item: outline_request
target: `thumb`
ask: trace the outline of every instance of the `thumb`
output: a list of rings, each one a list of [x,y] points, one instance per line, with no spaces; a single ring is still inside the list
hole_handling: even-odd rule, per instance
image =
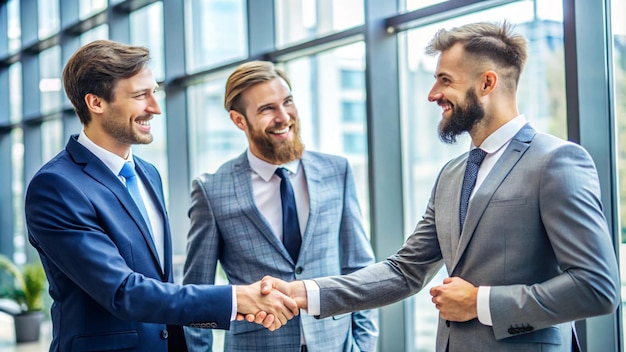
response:
[[[266,276],[262,279],[261,284],[261,293],[262,295],[266,295],[270,294],[275,285],[276,282],[274,278],[270,276]]]

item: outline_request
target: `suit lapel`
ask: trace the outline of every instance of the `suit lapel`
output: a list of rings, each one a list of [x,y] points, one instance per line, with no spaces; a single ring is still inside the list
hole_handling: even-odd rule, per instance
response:
[[[109,189],[118,199],[122,205],[140,229],[140,231],[153,257],[156,266],[160,268],[158,257],[155,246],[148,228],[139,210],[134,201],[119,178],[111,172],[111,170],[99,159],[77,141],[77,135],[71,137],[66,148],[68,152],[78,164],[84,164],[83,171],[95,180]],[[143,171],[143,178],[145,181],[145,169]],[[149,188],[153,188],[151,184]]]
[[[142,228],[142,232],[146,240],[151,245],[151,249],[156,261],[162,269],[161,271],[165,278],[168,279],[171,273],[171,259],[172,255],[171,250],[171,235],[164,200],[161,193],[156,190],[161,188],[155,184],[155,180],[149,176],[143,160],[135,157],[136,168],[139,176],[143,182],[149,195],[160,213],[163,224],[163,232],[164,248],[163,258],[165,262],[163,266],[160,265],[153,238],[148,231],[148,227]]]
[[[232,173],[235,197],[239,206],[261,234],[270,244],[276,248],[277,252],[281,253],[287,260],[292,261],[291,257],[284,246],[273,232],[268,222],[258,209],[254,201],[251,182],[251,169],[245,152],[239,156],[233,166]]]
[[[454,263],[450,272],[453,272],[458,262],[468,245],[482,216],[495,192],[518,162],[529,147],[535,132],[533,128],[527,123],[513,138],[500,158],[496,163],[470,201],[470,204],[458,245]]]
[[[302,254],[309,247],[312,237],[311,232],[314,228],[319,216],[319,209],[320,207],[318,194],[322,186],[321,181],[319,176],[322,174],[318,164],[314,163],[308,156],[306,151],[301,158],[301,165],[305,173],[305,177],[309,199],[309,211],[307,223],[305,231],[303,233],[302,244],[300,252]]]

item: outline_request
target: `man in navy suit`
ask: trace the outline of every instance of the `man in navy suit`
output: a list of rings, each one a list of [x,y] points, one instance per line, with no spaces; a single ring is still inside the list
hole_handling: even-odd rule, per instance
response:
[[[246,286],[178,285],[173,283],[171,237],[160,177],[155,167],[134,155],[131,149],[132,144],[146,144],[152,141],[150,120],[161,112],[155,96],[157,84],[148,65],[151,56],[146,48],[126,45],[110,41],[95,41],[81,48],[70,58],[63,72],[65,89],[83,126],[82,132],[70,138],[66,148],[40,169],[29,184],[25,202],[25,211],[30,242],[39,252],[49,283],[51,296],[54,301],[51,310],[53,329],[51,351],[186,351],[181,325],[227,330],[238,313],[268,312],[273,319],[263,325],[271,330],[277,329],[298,313],[295,302],[279,293],[266,300],[259,295],[259,284]],[[130,196],[132,184],[136,185],[137,197]],[[127,168],[134,171],[137,176],[123,173]]]

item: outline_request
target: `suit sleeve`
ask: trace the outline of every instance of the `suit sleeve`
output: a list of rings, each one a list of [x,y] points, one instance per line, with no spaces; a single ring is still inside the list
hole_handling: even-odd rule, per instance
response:
[[[109,312],[120,319],[145,322],[183,325],[195,322],[210,322],[217,328],[228,329],[230,324],[231,290],[230,286],[203,286],[195,285],[183,286],[165,282],[148,277],[133,269],[130,265],[155,265],[140,263],[130,263],[135,259],[123,257],[120,252],[122,244],[117,240],[122,236],[119,224],[127,222],[128,214],[116,204],[105,204],[113,199],[110,191],[100,184],[84,184],[59,173],[41,171],[30,181],[25,200],[25,213],[31,242],[39,251],[48,274],[53,273],[57,276],[51,282],[51,293],[69,295],[75,288],[84,291]],[[142,235],[131,235],[134,241],[132,251],[137,253],[145,249]]]
[[[321,278],[314,280],[320,288],[320,317],[322,318],[362,309],[369,309],[376,308],[391,304],[406,298],[422,289],[442,267],[442,256],[437,237],[435,222],[435,210],[433,201],[437,187],[435,184],[426,212],[400,250],[385,261],[373,264],[347,275]]]
[[[192,181],[191,205],[189,210],[190,228],[188,233],[187,254],[184,270],[184,284],[214,284],[220,244],[219,232],[202,177]],[[185,334],[189,351],[207,351],[212,349],[212,331],[208,329],[185,327]]]
[[[531,285],[495,286],[491,288],[490,303],[494,332],[497,339],[509,337],[508,327],[528,321],[536,330],[564,322],[577,320],[596,315],[607,314],[615,310],[619,303],[619,286],[618,269],[611,238],[602,210],[597,172],[590,156],[578,145],[569,143],[553,151],[542,166],[539,185],[539,212],[562,273],[546,281]]]
[[[370,242],[362,224],[362,217],[356,193],[355,183],[350,165],[346,161],[346,168],[344,184],[344,203],[340,229],[341,269],[342,275],[348,274],[374,263],[374,257]],[[354,341],[361,351],[374,351],[378,336],[378,310],[372,309],[352,312],[352,333]]]

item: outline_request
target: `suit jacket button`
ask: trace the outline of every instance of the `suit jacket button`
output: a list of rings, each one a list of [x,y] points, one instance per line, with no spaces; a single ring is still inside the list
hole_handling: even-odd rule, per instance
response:
[[[168,337],[168,333],[167,329],[163,329],[161,332],[161,336],[163,339],[167,339]]]
[[[300,274],[303,272],[303,268],[301,267],[297,267],[295,271],[295,273],[299,275]]]

